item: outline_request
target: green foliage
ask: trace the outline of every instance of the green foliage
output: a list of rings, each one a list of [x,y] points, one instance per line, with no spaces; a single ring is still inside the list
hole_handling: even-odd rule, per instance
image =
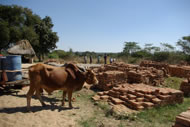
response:
[[[137,117],[138,121],[139,121],[144,125],[148,127],[167,127],[172,125],[175,121],[175,117],[180,113],[187,110],[190,104],[190,98],[185,98],[183,103],[181,104],[169,105],[167,106],[154,108],[143,111],[137,114]]]
[[[145,43],[144,50],[150,53],[159,52],[160,51],[160,47],[153,46],[153,44],[148,44],[150,43],[146,44]]]
[[[140,50],[141,49],[139,45],[137,44],[139,43],[133,42],[125,42],[124,49],[123,48],[123,53],[127,55],[131,55],[130,54]]]
[[[12,45],[14,45],[17,41],[25,39],[29,40],[29,41],[33,47],[38,56],[40,56],[44,55],[52,50],[56,48],[56,43],[58,39],[57,33],[52,31],[53,25],[51,18],[47,16],[43,19],[41,19],[38,15],[34,14],[33,13],[30,9],[19,6],[14,5],[10,6],[4,5],[0,5],[0,30],[1,28],[0,35],[1,44],[0,46],[0,50],[5,49]]]
[[[97,118],[94,117],[93,117],[86,119],[87,120],[81,119],[79,122],[79,124],[83,127],[97,127],[96,124],[95,119]]]
[[[52,32],[52,29],[53,25],[50,17],[47,16],[43,19],[42,19],[41,23],[36,25],[35,28],[36,33],[39,35],[39,45],[37,45],[36,50],[37,48],[39,59],[41,55],[45,55],[46,54],[50,51],[56,48],[56,43],[58,40],[58,38],[55,32]]]
[[[8,22],[4,21],[0,21],[0,39],[1,41],[0,50],[3,49],[3,48],[8,46],[8,43],[10,39],[10,32],[8,26]]]
[[[50,53],[49,55],[48,53],[48,58],[58,59],[59,58],[58,54],[54,53]]]
[[[167,43],[160,43],[162,47],[162,50],[168,52],[174,51],[175,48],[171,45]]]
[[[180,46],[185,54],[190,54],[190,36],[186,36],[182,37],[182,41],[181,38],[177,43],[178,46]]]
[[[156,52],[153,54],[153,58],[151,58],[155,61],[160,62],[166,61],[169,57],[169,52]]]
[[[164,86],[167,87],[179,90],[181,83],[183,80],[182,78],[174,77],[170,77],[166,78],[164,82]]]
[[[143,58],[151,58],[152,56],[152,54],[151,53],[146,51],[147,50],[141,50],[136,52],[135,52],[131,54],[132,57]]]

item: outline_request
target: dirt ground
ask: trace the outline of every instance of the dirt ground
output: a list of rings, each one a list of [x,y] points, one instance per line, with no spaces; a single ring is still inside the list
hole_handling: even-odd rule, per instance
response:
[[[75,102],[73,102],[73,106],[77,107],[81,107],[80,108],[70,109],[66,108],[68,107],[68,102],[66,102],[65,108],[59,106],[61,103],[61,98],[60,93],[62,92],[54,92],[54,94],[50,96],[49,97],[46,93],[43,97],[43,98],[45,102],[48,106],[44,107],[41,107],[41,105],[39,101],[34,97],[32,98],[31,107],[32,112],[27,112],[26,107],[26,95],[28,88],[29,87],[26,87],[21,90],[17,91],[15,91],[15,90],[10,93],[4,93],[0,95],[0,127],[55,127],[71,127],[86,126],[90,126],[89,123],[94,125],[92,125],[92,126],[96,126],[109,127],[119,126],[121,121],[112,119],[113,118],[105,117],[105,115],[101,110],[101,109],[96,106],[90,101],[90,97],[88,94],[89,90],[84,89],[78,93],[73,96],[80,95],[82,96],[77,98]]]

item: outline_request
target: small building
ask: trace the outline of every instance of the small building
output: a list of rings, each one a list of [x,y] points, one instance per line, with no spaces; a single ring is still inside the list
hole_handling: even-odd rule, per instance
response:
[[[7,50],[8,53],[12,55],[21,55],[22,57],[22,63],[33,63],[33,60],[36,55],[35,56],[35,52],[30,43],[28,40],[23,40],[19,41],[13,46]]]

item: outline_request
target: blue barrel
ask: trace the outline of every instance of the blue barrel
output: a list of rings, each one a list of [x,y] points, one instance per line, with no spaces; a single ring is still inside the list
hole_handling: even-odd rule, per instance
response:
[[[7,78],[8,76],[8,81],[13,81],[22,80],[22,76],[21,65],[22,64],[21,61],[21,56],[19,55],[9,55],[11,56],[6,56],[6,58],[7,59],[3,60],[2,69],[5,70],[6,70]]]
[[[1,56],[0,57],[0,70],[3,70],[3,64],[6,62],[4,62],[6,58],[7,57]]]

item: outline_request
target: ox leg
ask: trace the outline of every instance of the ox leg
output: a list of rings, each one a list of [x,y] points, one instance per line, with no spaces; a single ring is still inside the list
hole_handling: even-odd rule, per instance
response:
[[[27,96],[27,110],[30,111],[30,108],[31,98],[34,93],[35,89],[32,87],[30,87],[28,92],[26,96]]]
[[[40,94],[40,89],[36,90],[36,96],[39,100],[43,107],[47,106],[46,105],[43,101]]]
[[[72,91],[68,91],[68,96],[69,104],[69,108],[73,108],[71,101],[72,101]]]
[[[61,107],[62,106],[66,105],[65,104],[66,93],[68,92],[64,91],[63,90],[62,101]]]

